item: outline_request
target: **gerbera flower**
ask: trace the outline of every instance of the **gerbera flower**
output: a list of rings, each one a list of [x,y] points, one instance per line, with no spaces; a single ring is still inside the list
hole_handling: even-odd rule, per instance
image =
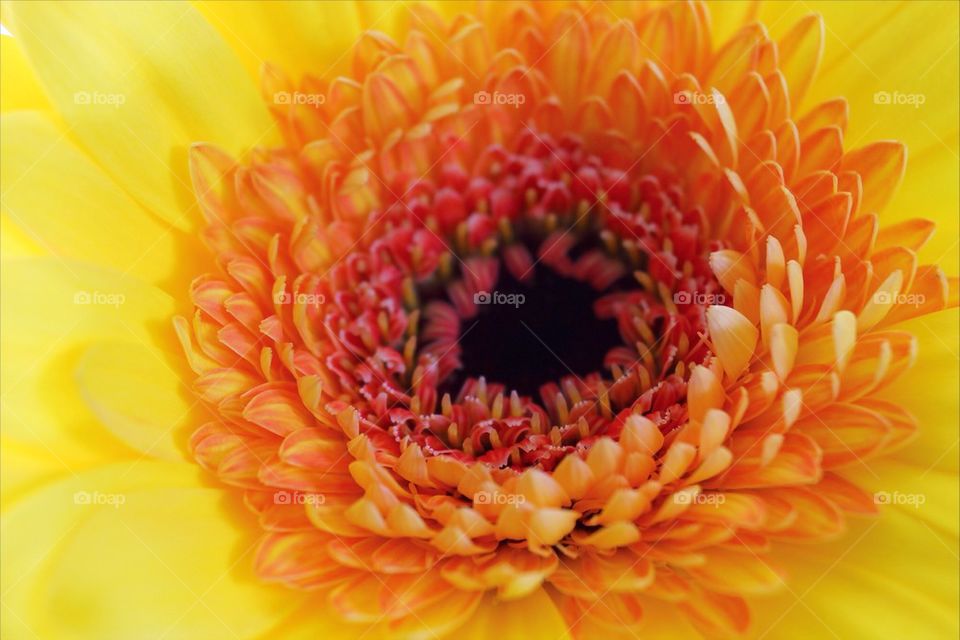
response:
[[[957,633],[957,324],[957,265],[957,4],[819,6],[747,5],[504,2],[479,4],[15,3],[4,7],[3,70],[3,510],[3,635],[13,638],[349,638],[734,636],[941,637]],[[888,137],[909,141],[916,161],[901,191],[907,146]]]

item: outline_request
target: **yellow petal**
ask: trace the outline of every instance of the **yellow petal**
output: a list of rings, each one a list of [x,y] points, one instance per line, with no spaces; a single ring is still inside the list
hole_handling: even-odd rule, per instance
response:
[[[272,2],[268,3],[240,1],[236,2],[196,2],[198,10],[232,47],[253,78],[257,78],[264,62],[274,64],[296,79],[306,73],[322,76],[331,76],[348,73],[353,58],[351,48],[362,31],[359,2]],[[386,21],[367,27],[385,32]]]
[[[893,458],[915,465],[922,474],[928,469],[958,473],[957,426],[960,421],[960,397],[955,393],[944,393],[944,389],[955,389],[960,383],[960,371],[957,346],[960,342],[960,322],[958,309],[952,309],[929,316],[913,319],[897,327],[916,335],[919,344],[917,361],[914,367],[892,384],[884,387],[880,393],[883,399],[906,407],[918,420],[920,431],[916,441],[892,454]]]
[[[559,611],[544,590],[540,589],[520,600],[498,601],[489,596],[483,600],[475,613],[455,635],[460,640],[478,640],[492,638],[503,640],[528,640],[532,638],[548,638],[552,640],[562,640],[570,638],[569,631]]]
[[[689,571],[695,579],[708,589],[733,595],[768,593],[782,588],[786,584],[778,571],[762,558],[751,553],[740,553],[723,550],[712,550],[707,552],[707,559],[703,566],[693,568]]]
[[[3,436],[0,440],[0,468],[2,468],[2,482],[0,488],[0,511],[6,512],[10,505],[31,491],[63,475],[67,470],[63,464],[42,447],[22,443]]]
[[[3,328],[0,380],[4,400],[2,404],[4,435],[55,459],[62,473],[76,472],[88,465],[112,459],[139,455],[112,436],[98,421],[81,394],[74,373],[84,350],[98,342],[121,339],[166,353],[178,353],[173,336],[155,335],[150,327],[166,327],[173,310],[172,301],[164,293],[133,278],[80,263],[48,258],[5,262],[0,274],[0,316]]]
[[[854,529],[834,543],[790,547],[777,557],[785,563],[792,593],[762,599],[762,606],[753,606],[756,634],[766,637],[787,638],[799,635],[822,636],[828,628],[839,637],[911,638],[944,638],[957,636],[956,541],[939,537],[909,514],[887,509],[879,520],[859,521]],[[877,557],[885,560],[878,566]]]
[[[6,214],[0,214],[0,254],[5,260],[9,259],[41,256],[45,254],[45,250],[30,237]]]
[[[196,402],[180,378],[165,360],[164,355],[142,344],[112,342],[95,344],[86,350],[77,366],[76,377],[81,393],[96,416],[119,438],[132,447],[150,456],[177,460],[184,459],[187,439],[202,417],[195,408]]]
[[[248,556],[256,537],[248,533],[254,526],[237,501],[225,508],[222,491],[197,487],[196,471],[187,465],[142,463],[143,467],[121,464],[71,478],[30,497],[8,516],[9,531],[4,542],[5,585],[15,596],[13,623],[26,625],[39,637],[89,638],[163,636],[174,638],[223,637],[252,637],[270,626],[300,599],[281,587],[266,586],[255,576]],[[35,560],[41,565],[34,570],[23,561]],[[30,593],[29,600],[21,601],[19,596]]]
[[[793,25],[779,45],[781,57],[780,68],[787,80],[792,104],[796,107],[801,101],[814,78],[823,52],[824,28],[822,17],[816,14],[807,16]]]
[[[151,282],[168,279],[179,266],[179,281],[184,289],[204,264],[176,252],[186,238],[146,211],[109,178],[80,150],[71,143],[67,131],[61,131],[38,112],[15,112],[0,117],[0,166],[4,188],[2,210],[18,226],[48,251],[60,255],[114,267],[122,272],[129,272]],[[192,249],[186,255],[203,255],[198,249]]]
[[[364,636],[367,640],[380,640],[382,636],[369,632],[367,628],[346,623],[333,611],[329,608],[324,595],[307,598],[300,607],[285,617],[281,623],[260,636],[261,640],[316,640],[320,638],[332,640],[353,640],[362,634],[369,633]]]
[[[236,152],[262,142],[274,129],[250,79],[219,36],[193,7],[170,3],[14,3],[10,8],[10,29],[17,38],[64,120],[85,148],[125,190],[153,212],[182,229],[191,229],[196,217],[187,169],[187,149],[193,141],[209,141]]]
[[[0,82],[5,88],[0,97],[0,112],[6,112],[19,109],[50,109],[50,105],[17,40],[10,36],[0,36]]]
[[[896,270],[888,276],[872,294],[857,318],[857,329],[858,333],[866,332],[879,322],[889,313],[896,301],[903,283],[903,274],[900,270]]]
[[[798,332],[794,326],[784,323],[779,323],[772,326],[771,337],[771,356],[774,369],[780,379],[785,380],[793,368],[798,346]]]

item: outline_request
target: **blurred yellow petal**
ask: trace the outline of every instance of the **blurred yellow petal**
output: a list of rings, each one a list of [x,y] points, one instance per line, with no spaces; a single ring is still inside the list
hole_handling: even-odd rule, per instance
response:
[[[554,640],[563,640],[570,637],[566,624],[557,607],[544,590],[540,589],[523,599],[506,601],[497,601],[493,596],[487,596],[473,615],[456,635],[463,640],[480,640],[494,637],[503,640],[523,640],[527,638],[550,638]]]
[[[80,473],[46,485],[5,512],[2,526],[3,544],[0,548],[4,570],[0,575],[5,604],[13,614],[0,617],[2,635],[9,637],[32,637],[42,637],[39,629],[31,630],[40,621],[32,620],[30,613],[40,581],[67,537],[91,513],[90,504],[82,504],[89,495],[92,503],[94,494],[110,494],[147,488],[199,487],[200,474],[188,465],[154,461],[143,461],[135,465],[130,462],[117,463]]]
[[[918,345],[918,357],[915,366],[902,377],[882,390],[883,399],[906,407],[917,419],[920,426],[917,438],[901,450],[894,452],[891,457],[923,470],[931,468],[956,474],[958,470],[958,433],[957,426],[960,421],[960,399],[955,391],[960,385],[960,370],[957,363],[960,358],[960,313],[956,308],[932,315],[916,318],[896,326],[896,330],[907,330],[917,337]],[[909,382],[911,375],[916,382]]]
[[[5,260],[14,258],[37,257],[45,253],[44,249],[33,239],[6,214],[0,213],[0,255]]]
[[[96,343],[85,351],[77,366],[76,378],[81,394],[100,421],[115,435],[132,447],[149,456],[180,460],[185,459],[186,443],[189,433],[202,418],[195,409],[196,401],[178,376],[155,350],[138,343]]]
[[[6,511],[7,507],[28,492],[59,477],[70,470],[47,450],[42,447],[23,443],[3,436],[0,440],[0,465],[3,469],[3,481],[0,485],[0,511]]]
[[[281,588],[266,585],[253,576],[249,557],[254,541],[232,518],[243,517],[239,504],[225,504],[220,491],[196,487],[196,472],[186,465],[164,465],[143,462],[138,465],[117,465],[70,478],[30,497],[7,516],[4,587],[12,597],[8,602],[16,616],[3,616],[9,633],[19,638],[24,626],[38,637],[106,638],[155,637],[184,638],[255,637],[296,605],[300,598]],[[44,522],[44,532],[35,532],[36,522]]]
[[[958,588],[956,567],[957,541],[933,531],[911,514],[899,509],[885,508],[879,520],[860,521],[843,539],[827,545],[795,546],[785,549],[783,555],[791,589],[774,598],[757,601],[755,629],[760,636],[774,638],[795,638],[800,630],[806,636],[829,637],[919,638],[928,639],[954,637],[958,634],[956,607]]]
[[[91,464],[135,455],[133,451],[111,436],[91,411],[76,384],[75,371],[85,349],[99,341],[128,340],[165,358],[176,348],[172,330],[167,328],[173,309],[172,300],[164,293],[131,277],[80,263],[53,258],[38,258],[5,262],[0,277],[3,358],[0,364],[0,384],[4,400],[2,404],[4,435],[40,452],[45,452],[59,462],[62,473],[75,472]]]
[[[315,596],[305,600],[299,608],[295,610],[276,626],[261,635],[261,640],[315,640],[319,638],[334,640],[355,640],[362,634],[367,633],[367,629],[346,624],[330,609],[323,596]],[[379,640],[377,635],[370,633],[364,637],[370,640]]]
[[[370,30],[385,33],[402,45],[404,35],[401,26],[412,19],[416,25],[422,27],[416,18],[411,18],[407,6],[403,3],[386,0],[333,0],[322,2],[305,2],[286,0],[266,3],[248,0],[225,2],[213,0],[200,0],[193,3],[231,46],[252,77],[259,81],[261,68],[266,63],[275,65],[294,78],[307,74],[324,78],[349,74],[353,60],[353,48],[364,32]],[[425,2],[443,15],[451,16],[458,12],[471,10],[473,3],[445,0],[440,2]]]
[[[955,178],[960,170],[959,145],[955,134],[952,140],[945,139],[919,153],[913,153],[909,156],[904,181],[887,208],[883,221],[887,224],[920,216],[935,220],[937,226],[935,234],[920,252],[920,258],[925,262],[937,263],[949,274],[960,272],[960,255],[957,250],[957,240],[960,235],[960,182]]]
[[[4,86],[4,91],[0,92],[0,113],[20,109],[50,109],[51,106],[16,39],[11,36],[0,36],[0,85]]]
[[[861,486],[874,489],[877,501],[884,502],[889,493],[891,504],[886,508],[898,510],[907,516],[921,521],[932,530],[944,535],[948,540],[956,540],[960,535],[958,504],[958,494],[960,490],[955,472],[936,470],[937,458],[922,466],[907,465],[893,460],[881,459],[871,463],[871,467],[881,479],[866,480],[868,473],[861,473],[858,479]],[[955,447],[944,451],[945,458],[955,452]]]
[[[186,157],[190,143],[206,140],[237,152],[270,140],[273,128],[249,78],[221,38],[191,6],[177,3],[128,2],[120,3],[72,3],[40,2],[12,4],[8,27],[20,43],[70,130],[87,150],[126,191],[160,217],[182,229],[191,229],[198,212],[191,196]]]
[[[758,19],[758,13],[763,4],[758,0],[735,0],[724,3],[724,10],[711,10],[710,16],[711,20],[711,32],[713,36],[713,46],[717,47],[728,40],[747,24],[754,22]]]
[[[360,8],[356,2],[303,2],[291,1],[266,3],[253,1],[223,2],[204,1],[195,3],[198,9],[221,34],[247,68],[251,76],[259,80],[260,66],[266,62],[276,64],[294,77],[309,73],[320,76],[333,75],[347,71],[352,60],[350,49],[362,31]]]
[[[56,254],[113,267],[151,282],[170,279],[178,268],[181,272],[179,289],[183,291],[200,265],[191,263],[178,254],[187,240],[183,234],[144,210],[94,164],[91,159],[72,144],[66,131],[60,131],[38,112],[17,112],[3,115],[0,121],[0,167],[4,189],[2,211],[42,247]]]

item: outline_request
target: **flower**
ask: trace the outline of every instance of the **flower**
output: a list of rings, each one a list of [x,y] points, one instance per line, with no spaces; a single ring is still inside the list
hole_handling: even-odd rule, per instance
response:
[[[862,9],[826,7],[827,21],[774,5],[764,28],[728,5],[488,4],[462,8],[374,4],[56,5],[23,3],[2,16],[15,38],[2,39],[17,109],[3,115],[4,259],[4,386],[4,632],[12,637],[440,637],[465,633],[555,637],[807,634],[840,628],[840,635],[942,635],[956,629],[956,575],[941,552],[956,548],[956,467],[949,462],[957,397],[941,383],[957,376],[955,311],[957,290],[954,224],[929,258],[919,259],[935,225],[915,215],[956,212],[955,174],[957,65],[942,55],[958,25],[956,6],[919,5],[862,24]],[[922,173],[895,196],[907,162],[903,143],[868,140],[873,126],[850,124],[845,98],[822,99],[832,81],[883,124],[909,119]],[[894,65],[882,35],[884,23],[926,32],[915,59]],[[851,68],[877,79],[853,92]],[[261,68],[259,99],[244,63]]]

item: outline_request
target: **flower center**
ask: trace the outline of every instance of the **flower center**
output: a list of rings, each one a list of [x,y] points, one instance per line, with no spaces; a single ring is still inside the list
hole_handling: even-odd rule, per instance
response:
[[[460,337],[463,367],[444,382],[442,389],[456,393],[466,379],[482,377],[498,382],[522,395],[535,396],[543,385],[570,376],[583,378],[603,369],[605,354],[622,343],[615,319],[598,317],[596,309],[603,296],[589,284],[559,274],[549,267],[536,265],[528,282],[521,282],[508,271],[502,271],[494,291],[476,294],[482,305],[476,318],[466,326]]]
[[[434,179],[419,179],[392,191],[396,199],[370,221],[360,236],[366,248],[354,250],[319,288],[331,295],[319,320],[337,347],[327,362],[367,405],[359,408],[368,426],[394,439],[389,446],[399,452],[407,441],[417,442],[427,455],[450,455],[463,460],[477,459],[497,466],[553,468],[566,454],[586,450],[600,436],[618,437],[623,414],[641,413],[668,432],[686,419],[686,381],[691,365],[702,363],[710,353],[703,339],[706,329],[703,299],[721,296],[705,256],[718,245],[704,241],[700,211],[688,209],[668,176],[640,175],[606,166],[572,138],[557,141],[529,129],[510,149],[491,144],[469,169],[451,162]]]

